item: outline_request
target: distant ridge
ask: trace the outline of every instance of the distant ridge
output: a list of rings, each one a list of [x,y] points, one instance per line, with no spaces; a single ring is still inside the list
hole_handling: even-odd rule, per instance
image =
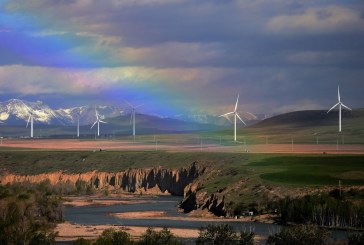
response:
[[[279,126],[288,125],[291,127],[312,127],[323,126],[336,125],[338,122],[338,112],[337,110],[327,113],[327,110],[307,110],[303,111],[299,111],[291,112],[275,116],[272,117],[259,122],[249,127],[252,128],[262,128]],[[352,111],[343,111],[343,119],[347,124],[358,119],[362,119],[363,125],[364,127],[364,109],[356,109]]]

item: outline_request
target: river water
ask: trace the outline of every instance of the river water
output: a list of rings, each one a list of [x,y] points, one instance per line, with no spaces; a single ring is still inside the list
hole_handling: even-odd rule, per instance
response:
[[[64,209],[64,214],[65,220],[74,223],[88,225],[103,225],[110,224],[130,226],[164,227],[173,228],[183,228],[196,229],[211,224],[223,223],[223,220],[209,221],[193,221],[169,219],[160,219],[156,218],[150,219],[134,218],[136,219],[120,218],[114,217],[109,213],[130,212],[153,211],[165,211],[167,217],[188,217],[186,214],[178,212],[177,204],[183,199],[181,197],[167,196],[132,196],[124,199],[118,199],[116,200],[139,201],[143,201],[142,203],[130,204],[119,204],[104,206],[78,206],[80,207],[66,206]],[[237,220],[235,221],[229,221],[228,224],[232,226],[237,230],[252,230],[258,235],[267,236],[278,231],[280,227],[278,225],[253,222],[244,222]],[[192,244],[194,243],[185,239],[186,244]],[[110,198],[103,198],[107,200],[113,200]]]
[[[132,219],[128,218],[118,218],[111,215],[109,213],[130,212],[153,211],[165,211],[167,217],[188,217],[186,214],[178,212],[177,204],[183,199],[181,197],[169,196],[134,196],[132,195],[129,197],[115,199],[109,198],[98,198],[98,200],[115,200],[138,201],[142,201],[142,203],[128,204],[119,204],[104,206],[78,206],[80,207],[66,206],[64,209],[64,214],[65,220],[74,223],[88,225],[116,225],[154,227],[181,228],[197,229],[208,224],[213,224],[224,223],[224,220],[208,221],[194,221],[170,219],[162,219],[154,218],[150,219],[136,218]],[[267,224],[256,222],[246,222],[237,220],[225,222],[234,227],[237,231],[244,230],[250,230],[254,231],[256,235],[266,237],[280,230],[280,226],[275,224]],[[346,233],[339,231],[333,232],[334,237],[344,237]],[[194,244],[193,239],[183,239],[184,244]],[[265,244],[263,240],[261,244]]]

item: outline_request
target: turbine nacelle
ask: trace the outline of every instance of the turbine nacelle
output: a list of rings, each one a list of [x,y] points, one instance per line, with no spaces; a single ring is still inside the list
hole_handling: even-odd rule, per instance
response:
[[[339,132],[341,132],[341,125],[342,115],[341,117],[342,111],[342,107],[343,107],[348,110],[352,111],[352,109],[342,103],[341,101],[340,90],[338,85],[338,103],[337,103],[326,112],[328,113],[332,110],[337,107],[339,107]]]
[[[100,133],[100,123],[102,123],[106,124],[107,122],[100,120],[105,118],[103,117],[105,116],[100,116],[97,111],[95,107],[95,110],[96,120],[91,127],[91,130],[97,123],[98,128],[97,133],[98,137]]]
[[[135,137],[135,121],[136,109],[139,107],[143,106],[145,104],[139,104],[141,105],[133,106],[131,103],[127,102],[129,101],[123,100],[127,103],[131,110],[131,114],[130,123],[131,124],[133,125],[133,129],[132,127],[133,132],[132,132],[134,139]]]
[[[236,141],[236,124],[237,118],[243,123],[246,125],[246,123],[245,123],[237,112],[238,102],[239,98],[239,94],[238,94],[235,106],[234,111],[223,114],[218,117],[223,117],[230,121],[231,122],[228,116],[230,115],[234,115],[234,141]]]

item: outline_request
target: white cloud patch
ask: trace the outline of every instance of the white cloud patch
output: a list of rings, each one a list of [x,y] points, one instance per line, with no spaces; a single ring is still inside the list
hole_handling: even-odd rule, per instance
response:
[[[296,34],[300,33],[307,34],[334,33],[339,33],[337,32],[345,33],[356,32],[364,30],[364,20],[360,11],[360,10],[339,6],[327,6],[325,7],[307,8],[303,12],[286,15],[277,15],[269,20],[266,26],[267,30],[272,33],[292,33]]]
[[[153,46],[136,48],[132,47],[128,47],[119,49],[119,54],[121,58],[126,57],[129,61],[134,62],[145,65],[158,67],[159,66],[165,67],[176,66],[182,66],[199,65],[218,58],[223,56],[223,52],[221,47],[215,43],[193,43],[171,42],[163,43],[159,45]]]

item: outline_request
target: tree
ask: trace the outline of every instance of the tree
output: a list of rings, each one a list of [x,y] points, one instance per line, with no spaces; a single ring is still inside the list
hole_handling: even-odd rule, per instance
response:
[[[254,241],[255,233],[250,231],[241,231],[240,234],[239,245],[254,245]]]
[[[224,245],[229,245],[238,244],[239,239],[237,234],[234,230],[233,227],[227,224],[220,224],[218,225],[209,225],[205,227],[201,227],[199,230],[199,236],[196,241],[196,244],[201,245],[211,245],[215,244]]]
[[[308,245],[306,244],[315,245],[320,245],[325,244],[329,236],[328,231],[313,225],[300,225],[292,227],[285,227],[278,233],[269,236],[267,240],[267,245]]]
[[[131,245],[135,243],[131,240],[131,239],[130,235],[127,233],[123,231],[116,231],[113,229],[107,229],[102,232],[102,233],[98,238],[95,243],[95,245]]]
[[[141,238],[137,244],[140,245],[181,245],[182,243],[175,239],[174,235],[165,227],[160,231],[158,232],[153,229],[153,228],[150,227],[142,234]]]
[[[352,233],[348,235],[348,245],[360,245],[364,244],[364,232],[359,233],[359,232],[355,233]]]

